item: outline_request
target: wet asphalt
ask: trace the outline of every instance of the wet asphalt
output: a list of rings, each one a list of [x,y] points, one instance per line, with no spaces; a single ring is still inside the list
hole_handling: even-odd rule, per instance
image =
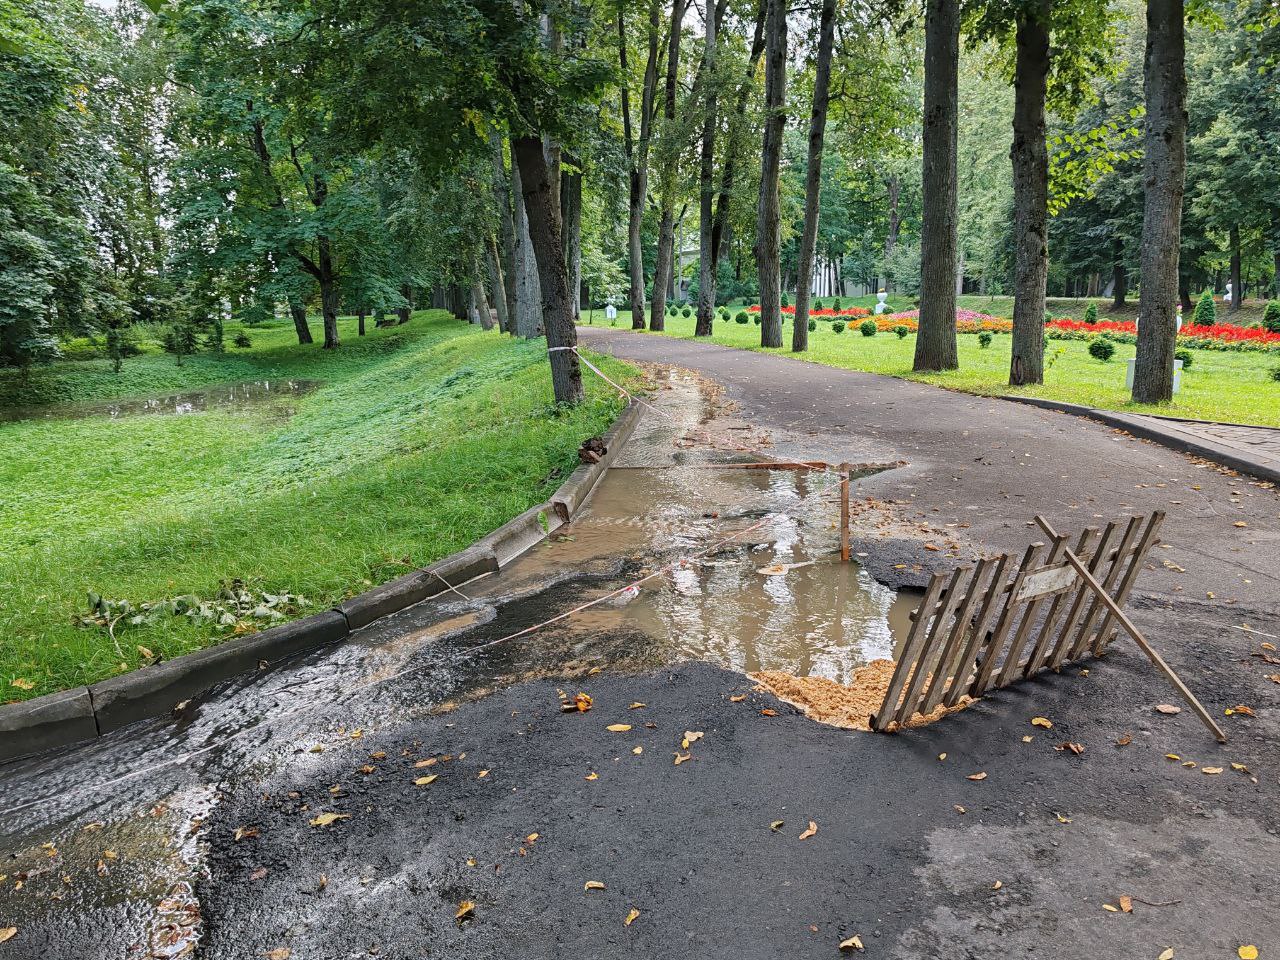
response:
[[[0,924],[19,927],[0,957],[642,957],[1153,958],[1231,958],[1244,943],[1280,957],[1275,878],[1280,855],[1279,685],[1260,634],[1280,635],[1280,593],[1274,573],[1280,529],[1276,491],[1076,418],[798,361],[619,331],[583,330],[587,345],[631,359],[676,364],[721,383],[738,419],[765,432],[776,454],[838,461],[903,460],[906,465],[862,480],[859,492],[895,521],[869,525],[855,544],[865,568],[886,584],[921,583],[929,569],[984,550],[1021,550],[1036,535],[1026,524],[1042,511],[1063,531],[1158,507],[1168,511],[1164,540],[1131,601],[1136,622],[1227,728],[1231,742],[1219,747],[1191,714],[1154,711],[1177,696],[1123,637],[1106,657],[996,694],[945,722],[889,737],[829,729],[760,692],[741,674],[702,663],[653,663],[645,634],[614,624],[595,637],[576,636],[548,669],[527,670],[534,644],[467,657],[465,629],[418,637],[393,618],[376,636],[260,679],[251,696],[323,706],[247,730],[231,747],[123,782],[156,759],[236,732],[213,707],[248,690],[229,684],[174,729],[162,723],[0,772],[1,807],[40,800],[17,816],[0,815]],[[338,694],[335,677],[403,670],[431,655],[431,669],[360,693]],[[109,770],[123,780],[116,791],[77,793],[78,780]],[[524,618],[548,612],[538,583],[524,585]],[[590,694],[590,711],[562,713],[560,698]],[[941,530],[954,540],[944,551],[925,550]],[[838,947],[857,935],[865,952]]]

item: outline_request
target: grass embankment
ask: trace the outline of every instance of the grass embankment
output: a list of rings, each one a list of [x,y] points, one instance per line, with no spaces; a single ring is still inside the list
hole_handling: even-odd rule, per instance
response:
[[[138,603],[189,594],[212,599],[223,579],[242,578],[255,589],[300,594],[311,602],[301,616],[459,549],[546,497],[577,464],[577,445],[606,428],[622,405],[596,378],[588,378],[588,401],[572,411],[554,407],[542,341],[517,342],[434,311],[416,315],[409,324],[355,336],[354,322],[343,320],[340,350],[297,345],[291,325],[252,328],[252,348],[190,357],[182,367],[159,352],[131,358],[116,376],[105,360],[60,363],[33,373],[25,388],[40,401],[86,401],[194,390],[211,384],[291,378],[323,381],[315,393],[189,414],[30,420],[0,424],[0,524],[7,540],[0,561],[0,701],[19,699],[102,679],[156,657],[170,658],[219,641],[229,633],[173,615],[154,625],[116,627],[123,658],[103,629],[75,625],[74,617],[87,613],[86,591]],[[613,377],[628,376],[629,367],[604,359]],[[0,399],[14,392],[14,379],[0,379]]]
[[[804,359],[833,366],[911,379],[976,394],[1035,396],[1111,410],[1280,427],[1280,383],[1271,379],[1270,370],[1280,365],[1280,354],[1268,352],[1193,350],[1193,365],[1183,373],[1181,389],[1170,405],[1152,406],[1131,404],[1125,384],[1126,361],[1135,355],[1134,346],[1117,342],[1114,357],[1106,363],[1089,356],[1086,341],[1051,339],[1046,351],[1045,384],[1033,387],[1011,388],[1007,383],[1012,337],[997,334],[989,348],[980,348],[977,334],[958,335],[960,369],[939,374],[917,374],[911,371],[916,335],[900,339],[890,332],[864,338],[857,330],[857,320],[841,334],[834,333],[827,317],[810,336],[810,348]],[[776,350],[759,347],[760,328],[753,323],[716,322],[712,339],[722,345],[790,355],[791,323],[783,325],[784,348]],[[665,336],[693,338],[694,318],[667,317]],[[999,298],[961,297],[963,308],[1001,315]],[[841,301],[845,307],[874,305],[875,297]],[[597,325],[605,323],[602,311],[594,311],[590,320]],[[629,325],[629,312],[619,313],[618,327]],[[907,303],[888,300],[894,309],[908,309]]]

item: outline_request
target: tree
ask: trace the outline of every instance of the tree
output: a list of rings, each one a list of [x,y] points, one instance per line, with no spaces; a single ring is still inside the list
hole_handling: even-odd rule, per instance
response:
[[[714,249],[714,211],[715,189],[714,177],[715,139],[717,124],[717,101],[716,50],[720,0],[708,0],[705,21],[705,48],[700,72],[705,90],[699,176],[699,248],[700,266],[697,314],[695,336],[710,336],[712,332],[716,287],[716,253]]]
[[[1184,6],[1182,0],[1147,0],[1147,36],[1144,70],[1146,103],[1144,176],[1146,185],[1141,261],[1140,323],[1132,395],[1135,403],[1159,403],[1171,400],[1176,332],[1175,306],[1178,296],[1179,241],[1186,160],[1186,99]]]
[[[650,0],[648,7],[647,54],[642,81],[638,138],[632,116],[628,72],[625,4],[620,4],[617,21],[619,59],[622,77],[620,95],[624,140],[628,169],[628,243],[632,329],[643,330],[645,326],[645,278],[643,264],[642,227],[647,188],[654,101],[658,74],[659,20],[661,9],[660,0]]]
[[[935,371],[958,368],[955,316],[957,205],[956,151],[957,147],[957,86],[960,12],[957,0],[926,0],[924,116],[922,178],[923,208],[921,231],[921,303],[913,366],[914,371]]]
[[[761,326],[761,346],[782,347],[781,325],[780,228],[779,183],[783,132],[786,114],[787,0],[767,0],[765,64],[765,116],[762,151],[762,164],[756,226],[755,257],[760,286]]]
[[[797,268],[796,302],[793,327],[792,350],[800,353],[807,349],[809,304],[815,248],[818,232],[823,148],[826,126],[836,4],[835,0],[823,0],[819,20],[819,35],[808,140],[808,159],[805,189],[804,223]]]
[[[650,309],[650,329],[656,331],[664,330],[667,290],[672,281],[674,253],[674,206],[681,137],[677,124],[677,97],[682,25],[687,7],[686,0],[673,0],[666,58],[663,123],[659,167],[659,188],[660,222]]]

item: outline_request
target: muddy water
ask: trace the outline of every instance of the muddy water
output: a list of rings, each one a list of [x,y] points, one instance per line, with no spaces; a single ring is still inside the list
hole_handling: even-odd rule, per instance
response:
[[[19,407],[0,407],[0,422],[40,419],[80,419],[94,417],[119,418],[149,415],[182,415],[213,409],[233,409],[254,406],[312,392],[320,386],[321,381],[298,379],[250,381],[213,387],[158,397],[120,400],[94,403],[82,403]]]
[[[609,472],[583,514],[501,573],[463,586],[460,593],[400,612],[358,633],[352,641],[250,678],[240,678],[188,703],[177,717],[146,722],[89,744],[0,768],[0,926],[17,925],[23,946],[14,956],[175,956],[198,940],[203,922],[193,892],[202,870],[204,820],[223,795],[258,791],[263,776],[276,772],[305,781],[334,750],[359,756],[364,732],[395,731],[427,714],[529,676],[578,675],[597,669],[641,669],[696,657],[739,670],[772,669],[843,680],[854,666],[887,654],[904,629],[907,602],[870,580],[856,565],[838,563],[835,491],[826,475],[731,466],[761,458],[747,447],[768,447],[771,439],[735,421],[708,385],[676,376],[654,400],[672,419],[646,416],[617,468]],[[612,592],[610,599],[550,626],[512,638],[513,634]],[[669,568],[634,592],[622,587],[660,568]]]

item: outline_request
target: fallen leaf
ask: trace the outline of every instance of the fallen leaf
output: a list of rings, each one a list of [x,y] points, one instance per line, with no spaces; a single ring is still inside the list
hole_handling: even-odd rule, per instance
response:
[[[432,757],[418,761],[414,765],[414,769],[428,767],[434,765],[438,762],[436,758]]]
[[[1207,775],[1217,775],[1223,772],[1223,767],[1208,767],[1208,766],[1201,769],[1202,774]]]
[[[1118,899],[1119,906],[1122,912],[1127,913],[1132,913],[1132,897],[1128,895],[1121,895]]]
[[[235,829],[233,837],[236,842],[245,839],[255,837],[259,835],[259,828],[254,826],[240,826]],[[114,853],[111,858],[114,859]]]
[[[1165,755],[1165,758],[1174,761],[1182,761],[1180,755],[1170,753]]]
[[[588,781],[593,781],[598,779],[598,774],[593,771],[583,778]]]
[[[1244,528],[1248,526],[1247,522],[1241,521],[1237,521],[1233,523],[1234,527],[1240,528]]]
[[[574,698],[574,704],[579,712],[586,712],[591,709],[593,702],[592,697],[580,691]]]
[[[460,921],[474,917],[475,905],[472,901],[462,901],[459,905],[455,914],[455,920]]]
[[[635,920],[639,918],[640,913],[637,909],[633,907],[629,911],[624,921],[624,926],[630,926]]]
[[[1038,716],[1031,719],[1031,725],[1044,728],[1045,729],[1052,729],[1053,723],[1047,718]]]
[[[292,954],[291,949],[286,947],[277,947],[266,952],[265,957],[269,960],[289,960]]]
[[[487,768],[478,772],[477,779],[482,779],[487,777],[490,771]]]
[[[813,821],[809,821],[807,829],[799,835],[799,840],[805,840],[815,835],[818,831],[817,824]]]
[[[639,709],[644,708],[648,705],[643,702],[634,702],[629,705],[628,709]]]
[[[1055,749],[1061,751],[1068,751],[1076,755],[1081,755],[1085,749],[1083,745],[1075,742],[1065,742],[1056,746]]]
[[[1173,948],[1167,948],[1158,956],[1157,960],[1174,960],[1175,954]]]
[[[1231,762],[1230,766],[1234,770],[1240,772],[1248,772],[1247,766],[1243,764],[1235,762]]]
[[[631,730],[632,728],[630,724],[617,723],[615,724],[608,725],[606,729],[611,732],[626,732]]]
[[[691,759],[691,753],[681,753],[677,752],[674,756],[674,765],[679,765],[682,763]]]
[[[634,755],[639,755],[643,753],[643,746],[638,745],[631,750]]]
[[[1033,741],[1034,737],[1030,735],[1025,735],[1021,738],[1023,743],[1029,743]]]
[[[1168,715],[1173,715],[1181,712],[1181,707],[1168,704],[1159,704],[1154,708],[1156,712]]]
[[[539,839],[540,835],[538,832],[533,832],[528,834],[525,839],[527,843],[531,844],[535,842]]]
[[[250,873],[249,880],[254,881],[263,879],[267,876],[269,872],[268,868],[264,866],[260,866]]]
[[[1127,732],[1115,741],[1115,744],[1118,748],[1132,744],[1132,736]]]
[[[958,813],[962,815],[966,813],[966,808],[960,805],[953,805],[954,810]]]
[[[1254,710],[1250,707],[1246,705],[1236,705],[1229,710],[1228,713],[1235,712],[1233,713],[1249,716],[1256,716]]]
[[[987,778],[987,772],[977,772],[966,777],[966,779],[973,781],[981,781]]]
[[[777,715],[776,711],[770,708],[765,708],[761,710],[761,714],[765,716],[773,717]]]
[[[938,761],[945,761],[947,757],[947,752],[943,752],[938,755]]]
[[[375,766],[366,764],[358,768],[358,772],[362,774],[373,774],[376,770]]]
[[[1073,821],[1069,818],[1065,817],[1061,814],[1055,811],[1055,816],[1058,822],[1062,824],[1068,824]]]
[[[1119,908],[1111,904],[1104,903],[1102,906],[1104,910],[1114,913],[1119,912]]]
[[[311,826],[325,827],[341,820],[349,819],[352,815],[348,814],[327,812],[319,815],[309,821]]]
[[[35,683],[29,679],[23,678],[17,678],[11,681],[11,685],[21,690],[28,691],[35,688]]]
[[[998,890],[1002,888],[1003,884],[1001,880],[996,880],[991,887],[992,890]]]
[[[865,949],[859,936],[855,935],[840,942],[839,947],[840,950],[856,950],[861,952]]]
[[[685,731],[681,744],[684,749],[688,749],[690,745],[703,737],[703,731]]]
[[[421,786],[428,785],[436,780],[439,775],[432,775],[420,777],[414,780],[414,784],[417,786]]]
[[[596,890],[605,890],[606,886],[603,882],[595,880],[589,880],[584,883],[583,891]]]
[[[734,695],[729,697],[730,702],[740,702],[746,699],[747,694],[740,694],[738,695]]]
[[[770,826],[771,831],[776,832],[780,830],[785,824],[785,821],[781,820],[778,820],[771,823]]]
[[[1258,960],[1259,952],[1256,946],[1252,945],[1243,945],[1238,948],[1237,953],[1240,960]]]
[[[0,943],[6,942],[14,937],[18,932],[18,927],[6,927],[4,928],[0,928]]]

